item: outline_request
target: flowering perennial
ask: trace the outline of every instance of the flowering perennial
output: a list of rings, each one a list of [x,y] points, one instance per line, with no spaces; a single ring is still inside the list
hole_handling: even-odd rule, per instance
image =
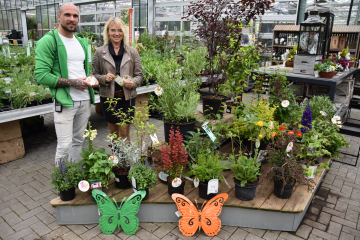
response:
[[[301,124],[305,127],[300,129],[302,133],[307,133],[308,131],[308,129],[312,129],[312,115],[311,108],[309,104],[308,103],[303,113],[303,118],[302,116]]]

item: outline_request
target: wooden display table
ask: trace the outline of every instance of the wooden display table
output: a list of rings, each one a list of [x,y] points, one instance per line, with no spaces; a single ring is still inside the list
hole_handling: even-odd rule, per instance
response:
[[[295,187],[292,196],[288,199],[281,199],[276,197],[273,193],[273,181],[263,180],[264,175],[260,175],[260,183],[257,188],[255,198],[250,201],[242,201],[236,198],[233,177],[230,171],[225,171],[223,175],[232,188],[228,188],[225,183],[220,183],[219,188],[219,193],[229,193],[229,198],[225,203],[220,218],[223,225],[257,228],[284,231],[296,231],[308,208],[317,189],[318,188],[325,173],[325,169],[319,169],[321,173],[317,174],[314,180],[316,184],[314,191],[308,192],[307,187],[301,186]],[[57,222],[59,225],[76,224],[94,224],[98,223],[99,217],[97,205],[92,200],[89,192],[83,193],[77,189],[75,199],[68,202],[62,202],[58,196],[49,203],[55,208]],[[178,222],[179,218],[175,214],[177,207],[167,192],[168,188],[167,183],[163,182],[159,180],[156,185],[156,189],[151,189],[149,199],[142,202],[137,216],[141,222]],[[115,188],[113,179],[109,187],[104,191],[111,199],[115,198],[118,203],[122,201],[124,197],[129,197],[133,192],[132,188],[124,190]],[[196,198],[200,205],[204,200],[199,198],[198,189],[195,188],[192,181],[186,180],[184,195],[194,202]],[[222,153],[231,151],[231,142],[221,149]],[[261,167],[261,173],[265,174],[269,167],[267,163]],[[322,162],[329,162],[331,159],[323,157]]]

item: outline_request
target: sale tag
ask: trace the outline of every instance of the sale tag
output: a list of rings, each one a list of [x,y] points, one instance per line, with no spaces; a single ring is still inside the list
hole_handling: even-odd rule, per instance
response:
[[[219,180],[217,179],[211,179],[208,183],[207,195],[211,194],[212,193],[216,193],[214,194],[218,193]]]
[[[132,178],[132,183],[134,193],[135,192],[137,192],[136,185],[136,180],[133,176]]]
[[[209,122],[205,122],[202,126],[202,127],[208,135],[213,142],[214,142],[216,138],[212,132],[207,125],[208,123]]]

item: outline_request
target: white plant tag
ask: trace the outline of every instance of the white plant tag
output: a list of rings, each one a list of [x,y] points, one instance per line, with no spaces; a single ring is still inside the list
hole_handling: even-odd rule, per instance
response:
[[[86,81],[89,83],[91,84],[89,85],[95,85],[96,81],[96,78],[92,76],[88,76],[90,77],[87,77]]]
[[[178,210],[176,213],[175,211],[175,213],[177,217],[181,217],[181,216]]]
[[[136,180],[133,176],[132,179],[132,183],[134,193],[135,192],[137,192],[137,190],[136,187],[137,189],[136,184]]]
[[[176,188],[180,186],[182,182],[183,181],[179,178],[175,178],[174,180],[173,178],[172,185],[175,189]]]
[[[227,181],[226,180],[224,176],[222,175],[221,175],[225,182],[225,184],[229,187],[227,188],[231,188],[231,187]]]
[[[264,159],[266,152],[266,150],[260,150],[258,154],[257,161],[257,163],[262,162]]]
[[[100,217],[100,212],[98,208],[98,213]]]
[[[87,192],[89,190],[90,186],[89,182],[85,180],[83,180],[79,182],[78,185],[79,190],[83,192]]]
[[[115,164],[118,164],[118,158],[115,156],[110,156],[109,159],[109,161]]]
[[[116,183],[117,182],[120,182],[120,179],[119,178],[115,178]]]
[[[118,85],[123,86],[124,82],[125,83],[124,79],[119,76],[116,76],[118,77],[114,79],[116,80],[114,80]]]
[[[290,152],[292,150],[293,146],[293,142],[290,142],[287,147],[286,150],[286,152]]]
[[[207,195],[211,194],[212,193],[216,193],[214,194],[218,193],[219,180],[217,179],[211,179],[208,183]]]
[[[196,178],[192,181],[194,181],[194,185],[196,189],[199,185],[199,180],[200,179]]]
[[[205,122],[202,126],[202,127],[208,135],[213,142],[214,142],[216,138],[212,132],[207,125],[208,123],[209,122]]]
[[[150,135],[150,137],[152,141],[154,146],[161,144],[160,143],[157,137],[156,132],[154,135]]]

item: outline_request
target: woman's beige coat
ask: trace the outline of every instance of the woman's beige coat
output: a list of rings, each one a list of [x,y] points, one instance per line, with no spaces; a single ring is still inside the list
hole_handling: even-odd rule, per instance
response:
[[[114,96],[115,81],[109,82],[105,82],[106,74],[111,73],[115,76],[116,74],[115,62],[114,62],[113,58],[108,49],[108,45],[104,45],[104,46],[97,48],[93,58],[92,69],[93,74],[99,82],[100,90],[100,96],[107,98],[113,98]],[[123,87],[126,100],[132,99],[136,97],[137,93],[136,88],[140,86],[143,79],[142,68],[141,61],[137,50],[129,46],[124,45],[124,52],[120,68],[120,76],[129,75],[134,83],[134,87],[130,89]]]

